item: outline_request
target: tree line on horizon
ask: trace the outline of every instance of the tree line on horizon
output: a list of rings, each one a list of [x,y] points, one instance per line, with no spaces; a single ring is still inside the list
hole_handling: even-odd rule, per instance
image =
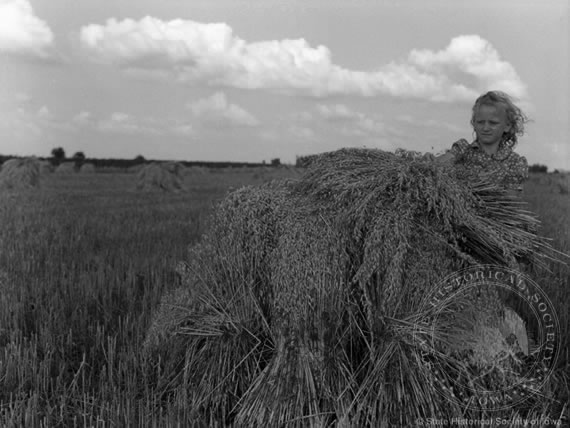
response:
[[[77,170],[85,163],[89,163],[93,165],[97,168],[104,168],[108,167],[117,168],[128,168],[134,166],[147,164],[165,161],[159,161],[147,159],[143,155],[138,155],[134,158],[130,159],[114,158],[88,158],[83,151],[78,151],[70,157],[67,156],[64,148],[60,147],[52,148],[50,157],[39,157],[40,160],[46,160],[56,167],[63,163],[72,162]],[[187,167],[197,166],[213,168],[244,167],[281,166],[280,158],[276,158],[271,160],[269,164],[264,161],[262,163],[248,162],[214,161],[175,161]],[[4,155],[0,155],[0,165],[9,159],[18,158],[18,156]]]
[[[73,156],[67,157],[64,148],[60,147],[56,147],[51,150],[51,156],[46,158],[40,157],[40,159],[49,161],[55,167],[65,162],[74,162],[74,167],[78,170],[84,163],[92,163],[96,168],[107,167],[124,168],[156,162],[155,160],[147,160],[143,155],[138,155],[132,159],[110,158],[87,158],[84,152],[80,151],[76,152]],[[223,162],[209,161],[176,161],[187,167],[197,166],[217,168],[236,167],[251,167],[270,166],[277,167],[281,165],[280,158],[274,158],[267,164],[264,160],[262,163],[248,162],[233,162],[227,161]],[[296,156],[295,167],[305,168],[310,165],[317,155]],[[548,173],[548,166],[543,164],[536,163],[529,166],[529,173]],[[0,165],[10,158],[16,158],[18,156],[0,155]],[[559,169],[554,169],[552,173],[560,173]]]

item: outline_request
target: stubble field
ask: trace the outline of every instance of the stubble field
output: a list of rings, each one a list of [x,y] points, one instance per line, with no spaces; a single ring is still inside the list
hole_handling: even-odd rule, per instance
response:
[[[213,207],[230,189],[249,184],[259,184],[268,179],[294,176],[296,171],[281,169],[262,173],[242,170],[209,172],[185,177],[186,190],[178,193],[136,192],[134,174],[107,173],[51,175],[44,178],[41,188],[22,192],[0,192],[0,426],[173,426],[186,418],[183,397],[162,401],[155,387],[161,382],[159,368],[146,360],[140,350],[153,313],[163,293],[178,286],[180,280],[175,270],[177,262],[185,259],[188,246],[198,241]],[[526,185],[523,197],[542,221],[541,234],[552,239],[552,245],[561,252],[570,253],[568,179],[559,175],[533,175]],[[548,294],[558,314],[562,333],[559,374],[568,378],[570,367],[570,294],[570,267],[553,263],[548,271],[538,272],[535,280]]]

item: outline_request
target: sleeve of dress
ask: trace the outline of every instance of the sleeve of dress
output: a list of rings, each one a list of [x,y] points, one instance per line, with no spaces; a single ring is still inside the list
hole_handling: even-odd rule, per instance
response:
[[[449,150],[456,158],[462,156],[465,152],[469,146],[469,145],[468,141],[464,139],[460,139],[453,143],[450,150]]]
[[[517,163],[518,168],[517,169],[518,172],[517,177],[519,181],[519,184],[523,184],[529,177],[529,172],[528,163],[525,157],[521,155]]]
[[[515,161],[511,165],[508,172],[509,177],[509,181],[511,185],[515,190],[522,191],[522,186],[525,181],[529,178],[528,165],[526,158],[522,156],[517,155]]]

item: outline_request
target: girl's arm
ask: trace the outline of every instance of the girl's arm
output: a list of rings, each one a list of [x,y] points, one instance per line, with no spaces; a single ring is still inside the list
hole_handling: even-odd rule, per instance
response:
[[[460,139],[453,143],[451,149],[448,150],[443,154],[437,156],[427,153],[423,156],[431,160],[442,164],[455,162],[456,158],[461,156],[469,146],[469,143],[464,139]]]
[[[528,163],[525,157],[517,154],[513,152],[512,159],[507,165],[507,174],[505,178],[507,187],[512,190],[514,194],[521,194],[523,189],[523,184],[527,181],[529,177],[528,169]]]
[[[455,157],[455,155],[450,151],[448,151],[442,155],[436,156],[434,160],[439,163],[450,163],[454,161]]]
[[[451,151],[447,151],[446,153],[436,156],[429,152],[424,154],[423,158],[433,162],[442,163],[450,163],[454,161],[455,157],[455,156]]]

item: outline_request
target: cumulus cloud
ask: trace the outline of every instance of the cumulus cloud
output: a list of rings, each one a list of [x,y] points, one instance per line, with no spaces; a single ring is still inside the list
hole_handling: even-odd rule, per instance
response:
[[[195,132],[194,127],[190,124],[176,124],[169,127],[169,133],[179,136],[183,137],[187,137],[194,136]]]
[[[31,137],[36,138],[49,135],[52,130],[65,131],[70,131],[72,127],[69,121],[62,120],[53,113],[48,106],[44,105],[40,107],[33,106],[28,103],[11,111],[4,111],[2,120],[0,120],[0,128],[4,128],[14,135],[18,135],[23,138]]]
[[[335,104],[331,105],[319,104],[316,108],[321,117],[327,120],[334,121],[351,121],[360,118],[362,115],[349,109],[346,105],[342,104]]]
[[[477,79],[481,88],[500,89],[513,95],[522,98],[526,96],[526,87],[511,64],[501,59],[497,50],[486,40],[477,35],[466,35],[452,39],[449,45],[443,50],[434,52],[429,50],[413,50],[409,56],[410,63],[425,72],[433,74],[453,76],[457,71]]]
[[[49,26],[35,15],[32,7],[28,0],[0,0],[0,52],[37,58],[42,59],[50,59],[52,56],[51,50],[54,42],[54,36]]]
[[[313,140],[316,136],[316,134],[314,130],[310,128],[305,126],[296,125],[292,125],[289,127],[289,131],[294,137],[306,140]]]
[[[212,85],[254,89],[265,89],[288,93],[321,96],[344,94],[365,96],[390,95],[398,97],[410,97],[440,101],[471,100],[485,90],[493,88],[502,89],[519,98],[526,98],[526,88],[512,66],[501,59],[498,53],[489,42],[476,35],[459,36],[453,39],[447,47],[439,51],[413,50],[405,60],[383,65],[372,71],[350,70],[333,63],[331,51],[323,44],[313,48],[305,39],[248,42],[236,36],[226,23],[203,23],[178,19],[166,22],[149,16],[139,20],[126,19],[121,21],[110,19],[104,25],[92,24],[82,27],[80,34],[81,44],[94,60],[114,64],[134,73],[161,76],[172,74],[181,81],[204,81]]]
[[[316,111],[321,118],[327,121],[332,122],[338,125],[341,134],[352,137],[372,137],[382,135],[386,135],[387,129],[383,122],[376,118],[371,117],[363,113],[352,110],[344,104],[320,104],[316,106]]]
[[[444,120],[440,120],[428,119],[429,120],[421,119],[408,115],[400,115],[396,117],[395,116],[395,120],[403,123],[408,128],[412,127],[420,129],[431,129],[438,128],[447,130],[455,133],[460,134],[464,132],[469,129],[467,125],[461,126],[448,122]]]
[[[250,113],[239,106],[228,102],[226,95],[222,92],[216,92],[209,97],[187,104],[194,115],[203,120],[204,123],[214,126],[243,126],[250,127],[259,125],[259,121]]]
[[[178,122],[148,118],[143,119],[123,112],[114,112],[109,117],[99,120],[96,124],[96,128],[100,131],[110,133],[114,133],[130,135],[137,135],[158,136],[162,135],[191,136],[195,134],[190,124]],[[76,123],[87,124],[90,119],[90,114],[82,112],[74,118]]]
[[[114,112],[107,118],[103,119],[98,122],[98,129],[105,132],[114,132],[127,134],[148,133],[156,134],[152,128],[144,127],[137,122],[135,118],[125,113],[119,112]]]
[[[19,92],[15,94],[15,100],[19,103],[26,104],[32,101],[32,97],[27,93],[23,92]]]
[[[85,125],[89,123],[90,123],[91,119],[92,116],[90,112],[85,111],[81,111],[72,118],[72,122],[78,125]]]
[[[0,132],[7,133],[4,135],[9,135],[12,137],[25,139],[30,138],[35,139],[41,137],[43,129],[40,125],[36,114],[33,114],[24,108],[20,107],[10,111],[4,111],[2,115],[0,115]]]
[[[44,105],[37,111],[37,115],[40,119],[49,120],[53,119],[53,116],[51,112],[48,107]]]

